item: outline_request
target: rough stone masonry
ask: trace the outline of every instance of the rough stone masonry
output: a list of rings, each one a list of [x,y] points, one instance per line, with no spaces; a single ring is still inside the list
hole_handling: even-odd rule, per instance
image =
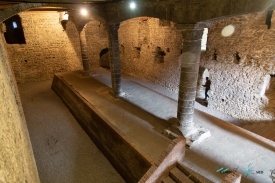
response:
[[[271,104],[274,103],[272,92],[274,82],[270,82],[270,74],[274,74],[274,36],[275,30],[273,24],[269,30],[265,24],[267,13],[255,13],[229,18],[214,22],[209,29],[208,37],[207,50],[201,53],[200,66],[208,70],[212,82],[208,107],[219,110],[239,119],[252,120],[267,120],[274,119],[274,109]],[[21,12],[21,17],[27,44],[15,45],[5,44],[12,64],[14,73],[18,82],[22,82],[44,80],[52,78],[53,73],[74,70],[82,69],[79,39],[79,35],[72,21],[68,22],[64,31],[59,21],[59,14],[54,12]],[[178,92],[182,44],[180,31],[176,28],[174,23],[168,21],[147,17],[141,17],[128,20],[121,23],[119,29],[119,39],[121,70],[124,73],[148,80],[171,91]],[[103,49],[108,48],[108,37],[106,25],[92,19],[86,26],[87,53],[90,67],[100,67],[100,53]],[[235,28],[234,34],[228,37],[221,36],[222,29],[231,23]],[[236,52],[241,59],[237,61]],[[49,40],[49,35],[55,38]]]

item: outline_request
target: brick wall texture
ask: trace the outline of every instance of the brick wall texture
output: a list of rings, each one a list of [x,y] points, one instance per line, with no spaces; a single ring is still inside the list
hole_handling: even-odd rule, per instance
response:
[[[267,13],[257,13],[234,17],[214,22],[209,29],[208,38],[207,51],[202,53],[201,58],[201,66],[208,69],[212,83],[209,101],[209,107],[222,111],[234,117],[246,120],[270,120],[274,119],[275,111],[271,104],[274,103],[272,92],[275,86],[273,82],[270,82],[270,74],[274,74],[274,60],[275,50],[273,49],[275,45],[275,33],[274,24],[271,29],[267,29],[266,21]],[[232,24],[235,28],[235,32],[229,37],[222,36],[221,32],[225,26]],[[212,59],[215,49],[217,54],[217,60]],[[240,59],[235,58],[238,51]],[[274,19],[270,20],[274,23]]]
[[[274,82],[270,82],[269,74],[274,74],[274,41],[275,26],[271,25],[269,30],[265,24],[267,13],[256,13],[224,19],[214,22],[209,29],[207,51],[202,52],[200,66],[208,70],[212,82],[208,107],[216,109],[237,118],[247,120],[267,120],[274,119],[275,111],[271,104],[275,103],[272,94]],[[65,32],[59,21],[59,13],[55,12],[20,12],[27,44],[5,44],[17,82],[25,82],[51,79],[54,73],[82,69],[79,34],[72,22],[68,21]],[[171,91],[178,92],[178,88],[180,72],[181,52],[182,39],[180,31],[176,29],[174,23],[154,18],[140,17],[121,22],[119,30],[119,41],[121,65],[121,72],[150,81]],[[87,54],[90,66],[95,67],[100,66],[100,51],[108,47],[108,33],[105,25],[97,21],[92,20],[85,27],[88,50]],[[235,27],[235,31],[229,38],[221,35],[222,29],[230,23]],[[217,61],[213,56],[216,49]],[[238,51],[240,59],[235,58]],[[270,22],[275,22],[273,17]],[[105,54],[104,59],[109,59]]]
[[[64,31],[62,26],[59,21],[59,12],[23,12],[19,14],[21,18],[25,36],[26,44],[7,44],[5,45],[8,51],[9,56],[17,82],[24,82],[44,80],[52,78],[54,73],[82,69],[82,66],[80,54],[80,50],[79,35],[72,22],[68,22],[67,25],[66,31]]]
[[[209,71],[209,76],[212,82],[208,107],[213,108],[240,119],[257,121],[258,120],[269,120],[274,119],[275,111],[271,104],[275,102],[271,93],[274,87],[270,81],[270,74],[274,74],[274,57],[275,51],[273,48],[275,43],[274,36],[275,32],[274,25],[269,30],[265,24],[267,13],[255,13],[246,15],[229,18],[214,22],[209,29],[207,47],[207,51],[202,52],[200,66]],[[177,92],[178,88],[180,68],[181,35],[172,23],[153,18],[134,18],[121,23],[119,31],[121,66],[122,72],[134,76],[151,81],[158,85],[173,91]],[[224,27],[231,24],[235,27],[235,32],[230,36],[226,38],[220,34]],[[166,54],[163,63],[160,63],[157,58],[157,46]],[[217,60],[213,59],[215,49],[217,54]],[[239,62],[236,58],[236,52],[238,52],[240,57]],[[274,18],[271,21],[275,23]]]
[[[100,65],[100,53],[104,48],[108,48],[108,33],[105,25],[97,21],[91,20],[86,26],[85,33],[86,31],[86,36],[88,51],[88,57],[90,65],[90,67],[99,67]]]
[[[1,105],[0,108],[0,119],[1,123],[0,128],[0,148],[1,146],[0,155],[0,182],[8,182],[12,183],[23,182],[32,182],[36,183],[40,182],[34,158],[25,120],[14,77],[10,68],[11,67],[9,62],[7,59],[7,54],[5,49],[3,37],[0,36],[0,100]]]
[[[73,22],[68,21],[65,31],[59,21],[60,13],[56,12],[22,12],[18,14],[21,18],[26,40],[26,44],[6,44],[6,46],[17,82],[25,82],[45,80],[53,78],[54,73],[70,71],[83,69],[81,57],[79,34]],[[108,34],[105,25],[97,21],[90,21],[86,26],[85,30],[88,49],[88,56],[90,67],[98,67],[100,64],[100,51],[105,48],[108,48]]]
[[[125,21],[120,24],[119,33],[120,54],[121,62],[121,69],[123,73],[141,78],[152,82],[158,85],[173,91],[178,91],[180,68],[179,69],[180,64],[179,57],[181,53],[181,34],[175,27],[173,23],[153,18],[136,18]],[[160,51],[164,52],[166,56],[161,56]],[[163,62],[161,62],[161,58],[163,58]]]

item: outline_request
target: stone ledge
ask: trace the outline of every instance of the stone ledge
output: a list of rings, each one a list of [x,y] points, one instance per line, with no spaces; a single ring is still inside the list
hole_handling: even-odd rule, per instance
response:
[[[153,161],[146,155],[140,152],[136,146],[117,128],[112,124],[102,115],[97,111],[97,109],[86,100],[65,81],[63,78],[55,74],[52,85],[52,88],[56,93],[62,100],[69,109],[74,116],[85,131],[90,137],[96,145],[107,158],[126,182],[138,182],[151,166]]]

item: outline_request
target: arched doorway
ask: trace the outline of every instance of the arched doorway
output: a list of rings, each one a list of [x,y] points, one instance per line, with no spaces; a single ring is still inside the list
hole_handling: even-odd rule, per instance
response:
[[[197,98],[202,99],[205,97],[205,87],[202,86],[204,85],[206,81],[206,77],[207,77],[211,80],[208,69],[204,68],[205,67],[201,67],[200,66],[199,71],[197,86]]]

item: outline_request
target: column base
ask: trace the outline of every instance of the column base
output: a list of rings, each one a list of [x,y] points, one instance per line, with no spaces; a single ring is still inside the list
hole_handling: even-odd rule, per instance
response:
[[[82,75],[85,76],[89,76],[90,75],[90,71],[88,70],[82,70]]]
[[[98,76],[98,73],[95,72],[90,70],[88,71],[86,71],[82,70],[81,75],[84,76],[89,76],[93,77]]]
[[[164,130],[163,134],[169,138],[172,139],[174,139],[178,137],[183,135],[186,139],[186,146],[190,148],[195,145],[199,144],[204,140],[210,137],[211,135],[210,131],[201,126],[196,126],[196,125],[189,129],[184,129],[186,130],[180,129],[183,128],[177,125],[172,125],[171,127],[165,130]]]
[[[199,144],[206,139],[212,136],[211,135],[211,134],[209,130],[201,126],[197,127],[193,127],[197,129],[193,130],[193,133],[189,133],[187,134],[189,135],[185,136],[186,140],[186,145],[190,147],[190,148],[195,145]]]
[[[118,98],[116,97],[121,97],[125,95],[125,92],[124,91],[118,92],[114,92],[112,89],[110,92],[109,90],[109,95],[110,93],[113,97]]]

